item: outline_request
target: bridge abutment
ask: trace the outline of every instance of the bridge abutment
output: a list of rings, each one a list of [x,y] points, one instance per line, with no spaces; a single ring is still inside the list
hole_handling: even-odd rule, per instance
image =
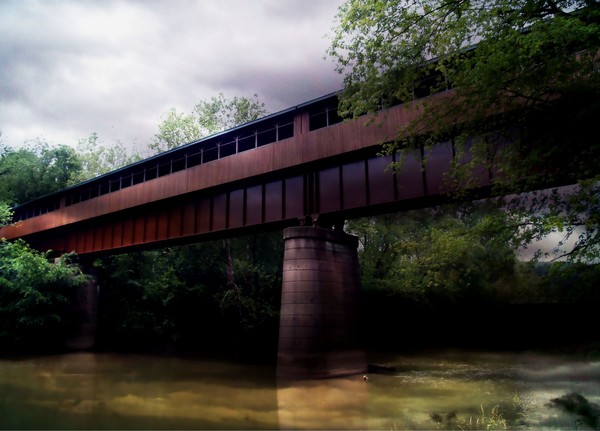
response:
[[[284,229],[284,253],[277,375],[284,378],[321,378],[363,373],[367,368],[365,354],[360,345],[358,308],[360,291],[359,268],[357,254],[358,238],[342,232],[313,227],[304,226]]]

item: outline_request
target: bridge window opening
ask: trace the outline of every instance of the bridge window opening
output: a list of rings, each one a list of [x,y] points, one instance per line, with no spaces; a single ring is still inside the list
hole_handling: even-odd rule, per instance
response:
[[[257,146],[261,146],[269,144],[277,141],[277,127],[275,127],[270,129],[259,132],[257,138]]]
[[[186,157],[182,157],[184,158],[179,158],[172,161],[172,170],[171,168],[172,173],[180,171],[186,169]]]
[[[53,199],[47,199],[40,202],[35,205],[37,206],[27,205],[18,209],[15,209],[12,220],[15,222],[39,216],[60,209],[60,200],[55,198]]]
[[[110,187],[109,182],[102,182],[99,186],[99,195],[103,195],[109,193],[110,189]]]
[[[132,175],[128,175],[126,176],[121,178],[121,189],[123,189],[131,186],[132,184]]]
[[[326,112],[318,112],[320,113],[316,113],[309,116],[309,130],[311,131],[326,127],[327,123]]]
[[[339,115],[338,113],[337,106],[334,108],[329,108],[327,111],[328,126],[335,124],[341,123],[343,120]]]
[[[171,173],[171,163],[170,161],[167,163],[165,163],[158,166],[158,177],[161,177],[167,175]]]
[[[145,172],[143,171],[138,171],[140,172],[136,172],[133,174],[133,178],[132,180],[134,185],[141,183],[145,181]]]
[[[337,107],[333,108],[329,106],[321,107],[321,110],[313,112],[309,114],[309,130],[311,131],[330,126],[341,122],[342,118],[338,115],[337,111]]]
[[[48,203],[47,210],[47,212],[51,212],[59,209],[60,207],[60,201],[57,199],[54,200]]]
[[[290,138],[294,136],[294,124],[292,120],[291,122],[284,124],[278,124],[277,127],[277,141],[282,140]]]
[[[236,142],[235,140],[233,141],[227,142],[219,146],[219,158],[225,157],[236,154]]]
[[[187,158],[187,168],[199,165],[202,163],[202,155],[201,151],[196,153],[190,154]]]
[[[250,135],[252,136],[247,136],[239,139],[238,142],[238,152],[241,152],[249,150],[255,148],[256,144],[256,139],[255,135]]]
[[[116,180],[114,180],[110,181],[110,192],[114,192],[120,190],[120,179]]]
[[[413,98],[418,99],[423,98],[439,92],[445,91],[449,89],[449,83],[441,71],[433,69],[426,69],[423,74],[414,84],[413,93]]]
[[[81,191],[80,192],[80,197],[79,202],[87,201],[89,198],[89,190],[83,190]]]
[[[219,151],[217,146],[213,147],[204,149],[203,154],[203,158],[202,163],[206,163],[215,160],[217,160],[219,155]]]
[[[158,166],[150,166],[152,167],[148,167],[145,171],[145,181],[151,180],[157,178]]]
[[[77,191],[72,192],[70,196],[70,204],[75,204],[80,202],[81,200],[81,193],[78,189]]]
[[[99,187],[97,186],[93,187],[92,186],[89,190],[89,194],[91,200],[91,198],[96,198],[99,194]]]

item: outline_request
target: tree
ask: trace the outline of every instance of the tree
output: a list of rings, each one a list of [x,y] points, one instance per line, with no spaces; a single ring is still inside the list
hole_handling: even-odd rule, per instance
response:
[[[64,255],[56,261],[51,260],[48,253],[41,253],[32,249],[23,240],[9,241],[0,239],[0,340],[6,349],[56,348],[60,346],[69,332],[75,329],[80,318],[75,307],[77,288],[87,282],[87,277],[82,274],[78,266],[72,262],[72,255]]]
[[[594,125],[600,115],[600,76],[598,69],[600,46],[600,2],[579,0],[497,0],[482,2],[466,0],[424,0],[415,2],[402,0],[349,0],[340,7],[328,54],[337,62],[338,71],[344,74],[344,88],[340,96],[340,115],[353,117],[374,112],[397,103],[403,103],[416,114],[414,118],[399,129],[396,139],[382,147],[384,153],[401,153],[452,139],[459,159],[467,149],[472,157],[470,163],[456,163],[450,179],[458,191],[463,184],[474,185],[470,173],[473,166],[482,166],[495,172],[495,192],[504,195],[555,185],[578,184],[549,198],[544,195],[520,195],[508,205],[522,211],[533,226],[522,239],[541,238],[550,231],[563,229],[567,237],[585,225],[585,234],[577,239],[573,250],[554,256],[587,261],[600,255],[597,196],[600,192],[600,145]],[[438,98],[419,97],[442,91]]]
[[[4,347],[4,351],[35,347],[41,350],[48,348],[55,349],[62,344],[69,332],[75,330],[81,319],[76,308],[77,289],[87,282],[87,278],[73,261],[73,254],[67,254],[52,262],[49,251],[44,253],[34,250],[23,240],[10,241],[0,238],[0,341]],[[12,211],[6,203],[0,201],[0,227],[12,221]]]
[[[70,147],[63,145],[52,147],[42,140],[34,140],[23,148],[17,150],[5,147],[0,154],[0,200],[13,204],[21,204],[31,200],[60,190],[76,183],[80,175],[81,163],[75,151]]]
[[[111,146],[107,146],[102,143],[96,133],[92,133],[88,138],[79,140],[76,150],[77,154],[81,161],[81,171],[78,180],[83,181],[99,176],[103,174],[135,162],[141,159],[140,155],[136,153],[130,153],[122,143],[117,141]]]
[[[221,92],[218,96],[199,102],[193,109],[192,114],[184,114],[172,109],[163,114],[158,133],[155,135],[153,143],[148,146],[155,153],[162,152],[202,138],[218,132],[259,118],[268,115],[264,103],[260,102],[256,94],[251,98],[242,97],[226,98]]]
[[[4,202],[0,202],[0,227],[6,225],[11,222],[13,213],[12,212],[9,206]]]
[[[366,291],[399,297],[404,300],[424,304],[476,303],[502,301],[515,298],[511,287],[520,276],[516,256],[510,243],[512,229],[508,214],[481,202],[466,206],[446,206],[349,221],[348,228],[351,233],[358,235],[360,243],[359,256],[362,283]]]
[[[276,344],[281,276],[282,238],[277,234],[262,234],[225,241],[213,241],[197,244],[114,256],[97,261],[95,266],[98,280],[103,287],[100,291],[100,343],[107,347],[148,348],[167,344],[184,350],[209,351],[217,349],[242,352],[251,346],[255,351],[248,354],[257,354],[259,350]]]

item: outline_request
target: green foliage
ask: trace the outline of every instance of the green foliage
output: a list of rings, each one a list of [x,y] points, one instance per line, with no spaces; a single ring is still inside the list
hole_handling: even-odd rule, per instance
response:
[[[120,142],[115,142],[112,146],[108,146],[101,142],[97,134],[93,133],[86,139],[81,139],[76,147],[76,151],[82,165],[80,174],[77,181],[84,181],[93,178],[135,162],[141,159],[140,154],[129,153],[125,146]]]
[[[73,149],[63,145],[52,147],[40,140],[30,142],[26,147],[17,150],[9,148],[3,148],[0,157],[0,200],[13,204],[21,204],[31,200],[57,191],[74,184],[79,178],[81,167],[81,162]]]
[[[155,136],[153,143],[148,146],[155,153],[162,152],[202,138],[210,135],[256,119],[268,115],[264,103],[260,102],[256,93],[253,98],[239,97],[227,100],[222,93],[208,100],[199,102],[194,108],[191,114],[179,113],[174,108],[163,114],[158,133]]]
[[[544,293],[543,298],[547,301],[553,301],[565,304],[598,304],[600,300],[600,291],[597,286],[600,286],[600,266],[580,263],[560,262],[540,262],[535,267],[535,271],[542,279],[542,289]]]
[[[97,262],[96,269],[99,283],[102,287],[100,291],[100,342],[106,346],[137,348],[170,345],[187,350],[211,351],[217,348],[224,350],[232,349],[241,351],[251,343],[267,348],[275,346],[281,281],[282,240],[279,234],[261,234],[252,236],[110,257]]]
[[[40,253],[30,248],[25,242],[18,240],[12,242],[1,240],[0,245],[0,342],[7,348],[29,348],[61,345],[64,337],[72,327],[77,316],[73,306],[77,289],[88,280],[71,261],[72,255],[66,255],[52,263],[47,253]]]
[[[349,231],[359,236],[361,246],[359,256],[362,274],[362,282],[365,289],[398,296],[409,302],[436,304],[501,302],[534,298],[537,293],[536,283],[522,283],[532,273],[523,265],[519,265],[513,248],[508,240],[511,236],[511,226],[503,213],[491,211],[480,206],[476,206],[467,211],[463,208],[450,207],[408,212],[348,222]]]
[[[196,124],[196,118],[191,114],[178,113],[174,108],[162,115],[158,133],[155,136],[153,143],[149,144],[150,150],[157,154],[193,141],[204,136],[198,124]]]
[[[495,172],[494,193],[502,195],[573,183],[580,186],[556,194],[554,199],[546,199],[543,193],[534,196],[522,194],[512,198],[502,205],[521,215],[523,225],[528,225],[520,239],[525,245],[552,232],[563,232],[567,238],[575,236],[578,241],[572,251],[561,252],[559,243],[554,257],[580,261],[593,261],[599,257],[598,196],[600,192],[600,143],[596,137],[595,123],[600,116],[600,75],[598,71],[598,53],[600,49],[600,2],[578,0],[548,1],[495,0],[490,2],[424,0],[416,2],[400,0],[349,0],[340,7],[328,54],[337,62],[339,72],[343,74],[345,87],[340,98],[340,115],[355,117],[401,102],[418,114],[399,129],[395,141],[385,143],[382,153],[403,153],[452,139],[459,163],[455,163],[448,180],[461,198],[465,190],[478,184],[471,172],[478,166]],[[452,92],[433,99],[418,99],[424,95],[452,88]]]
[[[491,105],[511,106],[516,96],[530,102],[545,100],[550,95],[564,94],[581,87],[597,90],[598,80],[594,73],[596,51],[600,45],[599,19],[600,8],[596,2],[574,1],[534,1],[499,0],[482,3],[460,0],[447,1],[425,0],[414,2],[399,0],[349,0],[340,7],[332,40],[328,53],[338,62],[338,71],[345,74],[345,87],[341,111],[355,116],[375,111],[395,100],[412,100],[414,90],[423,74],[441,72],[440,82],[434,81],[429,85],[446,87],[448,81],[467,100],[458,100],[462,104],[478,103],[470,115],[487,116]],[[476,43],[477,50],[469,50]],[[439,62],[431,63],[434,58]]]
[[[160,252],[147,252],[149,253],[131,254],[114,256],[105,261],[96,261],[95,270],[101,288],[100,293],[100,333],[119,338],[132,346],[169,341],[173,324],[169,310],[173,297],[179,287],[178,281],[174,274],[174,269],[169,266],[169,260],[161,259]]]
[[[560,237],[549,250],[543,251],[538,249],[535,257],[555,261],[567,260],[571,262],[588,264],[597,263],[600,256],[600,182],[591,180],[581,182],[576,186],[537,191],[508,197],[503,201],[503,206],[506,211],[510,211],[515,224],[519,229],[514,231],[514,240],[519,242],[522,247],[529,247],[537,241],[543,240],[553,233]]]
[[[0,202],[0,227],[9,223],[12,221],[12,215],[13,215],[12,211],[9,206],[5,203],[4,202]]]
[[[283,252],[283,242],[281,236],[278,232],[251,236],[224,241],[224,247],[226,251],[227,273],[227,284],[220,289],[216,294],[222,314],[236,325],[233,329],[239,338],[264,330],[278,320],[279,311],[279,303],[281,284],[281,271]]]

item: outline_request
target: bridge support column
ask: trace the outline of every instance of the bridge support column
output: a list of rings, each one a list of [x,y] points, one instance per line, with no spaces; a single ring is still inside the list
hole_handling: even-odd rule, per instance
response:
[[[321,378],[363,373],[367,368],[365,353],[360,347],[358,308],[360,290],[357,252],[358,238],[342,232],[304,226],[284,229],[284,253],[277,375],[283,378]]]
[[[90,277],[87,283],[78,289],[75,307],[77,313],[80,317],[77,327],[74,328],[74,332],[64,341],[67,348],[75,350],[84,350],[91,349],[96,344],[96,333],[98,305],[98,287],[95,277]]]

